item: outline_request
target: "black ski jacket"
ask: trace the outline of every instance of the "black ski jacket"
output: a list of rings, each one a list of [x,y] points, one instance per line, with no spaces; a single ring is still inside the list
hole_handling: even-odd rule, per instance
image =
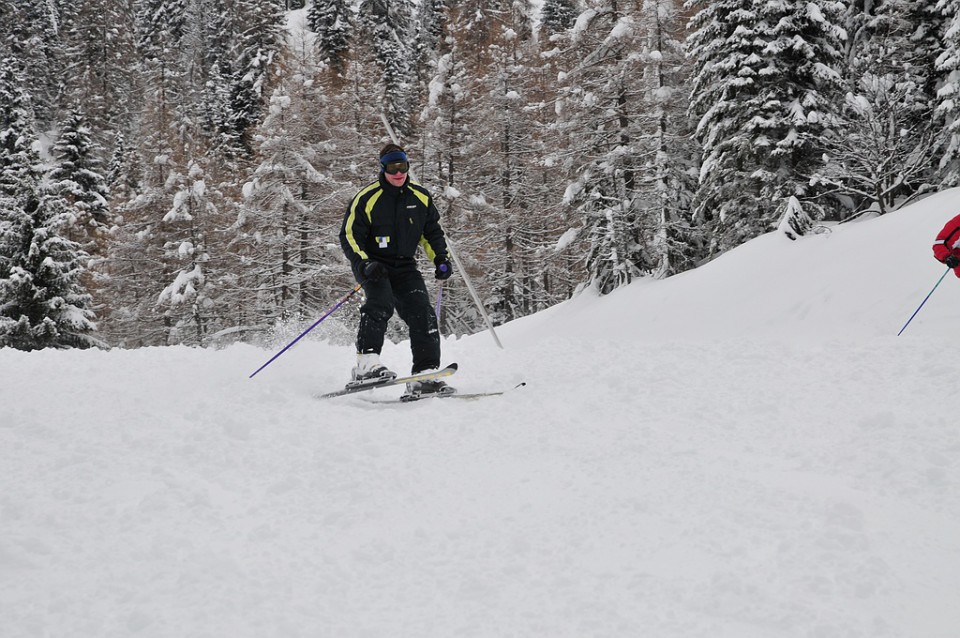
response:
[[[356,275],[359,271],[359,265],[363,260],[373,259],[395,268],[414,266],[417,247],[422,246],[428,258],[435,264],[447,258],[447,247],[438,212],[429,191],[409,178],[401,188],[388,183],[381,172],[379,180],[363,188],[354,196],[347,209],[339,236],[342,248],[350,261]]]

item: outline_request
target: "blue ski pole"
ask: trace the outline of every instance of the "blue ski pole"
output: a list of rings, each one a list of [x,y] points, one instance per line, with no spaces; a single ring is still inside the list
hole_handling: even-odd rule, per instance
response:
[[[356,293],[363,287],[358,283],[349,293],[342,298],[325,314],[307,329],[248,377],[252,378],[284,353],[315,328],[323,321],[332,314],[351,298]]]
[[[900,336],[905,330],[910,323],[940,284],[948,272],[953,269],[948,267],[936,284],[920,305],[914,312],[903,327],[901,329],[897,336]]]

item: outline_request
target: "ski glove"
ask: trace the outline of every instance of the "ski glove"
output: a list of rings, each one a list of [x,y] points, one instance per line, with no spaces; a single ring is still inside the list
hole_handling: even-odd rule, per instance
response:
[[[381,262],[370,260],[364,260],[360,266],[360,271],[363,275],[364,281],[377,281],[387,276],[388,272],[386,266]]]
[[[950,268],[957,268],[960,264],[960,258],[953,255],[948,255],[943,263]]]
[[[446,280],[452,275],[453,267],[447,257],[439,257],[436,262],[435,278],[439,280]]]

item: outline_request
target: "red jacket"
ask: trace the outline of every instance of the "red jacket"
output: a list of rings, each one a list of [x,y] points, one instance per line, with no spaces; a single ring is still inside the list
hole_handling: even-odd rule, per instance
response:
[[[946,224],[936,237],[936,241],[933,246],[933,251],[936,259],[942,262],[951,254],[960,259],[960,215],[957,215]],[[954,269],[955,276],[960,277],[960,265]]]

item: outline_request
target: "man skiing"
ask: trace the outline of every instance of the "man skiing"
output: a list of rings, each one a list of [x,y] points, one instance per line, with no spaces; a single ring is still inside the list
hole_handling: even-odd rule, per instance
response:
[[[353,381],[385,381],[397,377],[379,359],[388,322],[395,310],[408,327],[413,361],[412,374],[437,370],[440,365],[440,334],[426,286],[416,261],[417,246],[421,246],[434,265],[436,280],[446,280],[452,273],[444,233],[440,224],[439,213],[428,190],[409,179],[409,159],[403,148],[389,143],[379,153],[380,171],[378,180],[361,189],[352,199],[345,214],[339,237],[343,251],[350,261],[355,278],[362,285],[366,299],[360,310],[360,319],[356,343],[357,361],[351,375]],[[447,394],[456,392],[440,379],[408,382],[404,396],[413,398],[434,393]]]
[[[947,266],[953,269],[956,276],[960,278],[960,215],[957,215],[947,223],[939,233],[933,246],[933,251],[936,258]]]

